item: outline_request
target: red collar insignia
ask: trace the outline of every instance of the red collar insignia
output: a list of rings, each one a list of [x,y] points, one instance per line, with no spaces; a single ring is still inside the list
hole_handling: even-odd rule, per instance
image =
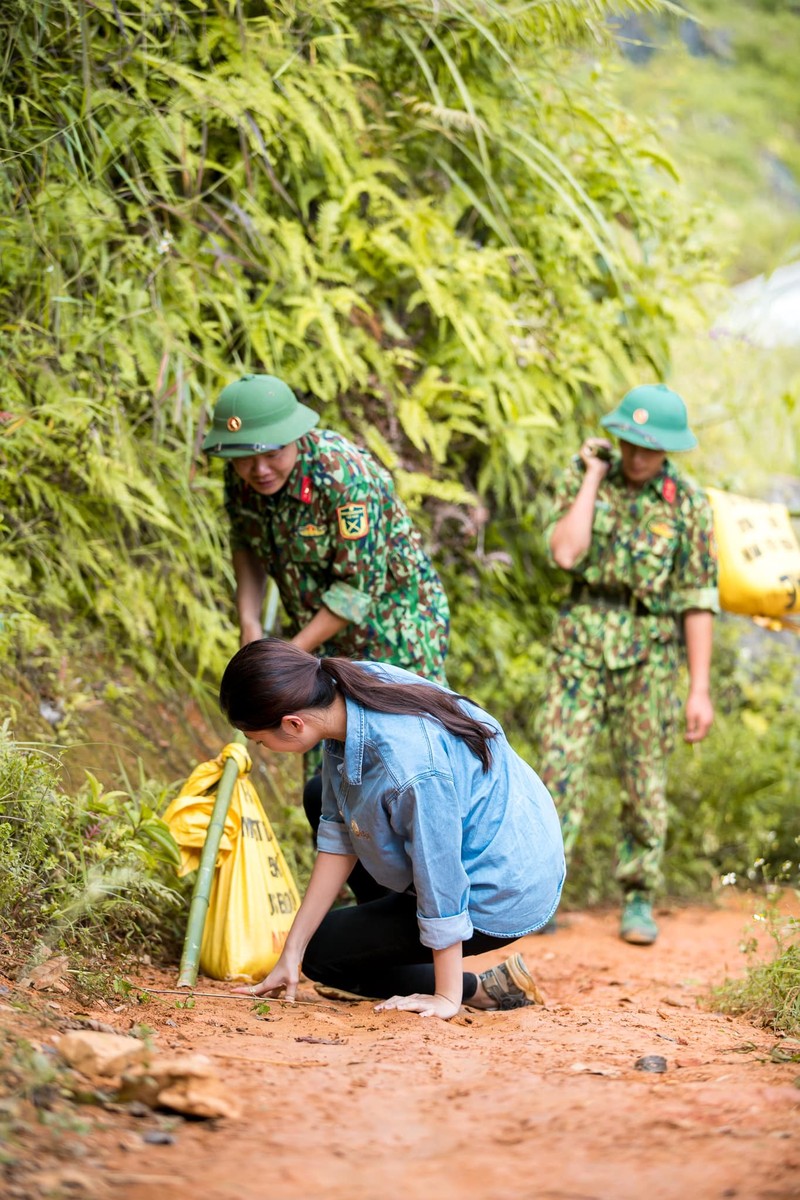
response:
[[[675,481],[671,478],[668,477],[664,479],[662,487],[662,496],[665,501],[671,505],[675,503],[677,494],[677,489]]]
[[[300,494],[300,500],[306,504],[310,504],[312,499],[312,485],[310,477],[304,474],[301,481]]]

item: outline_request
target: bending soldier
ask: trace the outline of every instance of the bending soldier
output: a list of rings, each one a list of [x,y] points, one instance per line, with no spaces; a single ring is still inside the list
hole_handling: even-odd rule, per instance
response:
[[[682,398],[663,385],[635,387],[600,424],[620,440],[618,454],[605,439],[589,438],[560,481],[546,535],[553,561],[574,576],[570,596],[558,619],[551,648],[549,685],[543,711],[541,774],[560,811],[567,855],[575,845],[586,805],[586,768],[592,744],[601,727],[607,726],[625,791],[616,877],[625,895],[620,935],[633,944],[652,944],[658,933],[652,910],[652,896],[659,885],[667,825],[666,766],[675,736],[679,706],[676,690],[681,640],[685,642],[689,680],[684,739],[696,743],[705,737],[714,719],[709,685],[713,614],[718,611],[717,574],[710,507],[703,493],[676,470],[666,454],[696,447]]]
[[[206,454],[226,458],[225,503],[230,522],[241,646],[262,637],[262,615],[268,576],[275,581],[287,619],[289,639],[305,651],[392,663],[445,683],[444,663],[449,639],[449,611],[444,589],[388,473],[366,452],[335,432],[316,429],[320,416],[298,400],[286,383],[274,376],[250,374],[224,388],[215,407],[212,428],[202,444]],[[304,804],[314,831],[320,819],[321,782],[318,776],[305,787]],[[351,883],[358,898],[371,898],[377,885],[358,867]]]

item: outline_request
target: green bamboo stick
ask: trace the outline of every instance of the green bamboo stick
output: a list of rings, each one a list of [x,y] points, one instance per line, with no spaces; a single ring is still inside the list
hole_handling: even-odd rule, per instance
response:
[[[197,979],[201,946],[219,848],[230,803],[239,768],[235,758],[231,757],[226,761],[217,790],[216,797],[203,848],[192,894],[177,986],[193,988]],[[238,731],[232,740],[241,744],[246,744],[245,736]]]

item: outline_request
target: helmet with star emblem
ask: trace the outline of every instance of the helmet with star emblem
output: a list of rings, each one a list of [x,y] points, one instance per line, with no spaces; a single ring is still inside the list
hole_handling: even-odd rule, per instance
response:
[[[637,446],[665,452],[690,450],[697,445],[697,439],[689,427],[686,405],[680,396],[663,384],[639,386],[628,392],[616,409],[602,418],[600,424],[616,437]]]
[[[320,415],[298,401],[292,389],[282,380],[272,375],[247,374],[223,389],[214,410],[212,428],[204,439],[202,448],[209,455],[227,458],[239,458],[275,450],[295,441],[316,426]]]

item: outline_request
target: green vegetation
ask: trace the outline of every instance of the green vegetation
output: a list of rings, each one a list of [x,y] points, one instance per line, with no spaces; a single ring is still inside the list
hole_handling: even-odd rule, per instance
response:
[[[223,381],[253,366],[282,374],[324,408],[324,419],[364,440],[395,472],[408,501],[462,530],[482,503],[498,518],[531,505],[534,473],[550,470],[564,440],[635,374],[664,369],[669,336],[707,268],[699,214],[681,214],[665,187],[669,166],[650,136],[606,95],[599,80],[578,86],[561,43],[586,33],[597,5],[556,5],[526,10],[451,5],[434,17],[423,3],[254,7],[247,20],[168,4],[65,6],[57,12],[46,0],[18,0],[4,9],[1,197],[6,218],[3,363],[6,381],[0,495],[6,592],[12,635],[30,645],[55,618],[67,637],[95,624],[149,673],[172,662],[215,675],[233,645],[228,621],[230,584],[217,508],[218,478],[197,463],[197,448],[209,406]],[[474,536],[456,546],[457,568],[476,578]]]
[[[180,935],[178,913],[183,901],[173,871],[181,856],[172,836],[158,815],[165,797],[144,779],[135,791],[104,792],[92,775],[75,797],[62,793],[58,759],[36,748],[14,742],[5,726],[0,733],[0,931],[24,930],[29,947],[35,946],[37,937],[50,949],[72,946],[96,953],[103,945],[168,944]]]
[[[655,49],[644,65],[620,64],[615,69],[615,89],[622,103],[653,121],[662,140],[679,164],[690,202],[706,203],[713,196],[714,241],[733,250],[731,273],[736,281],[771,269],[800,255],[800,93],[796,85],[796,56],[800,30],[800,11],[796,4],[779,0],[753,3],[748,0],[695,0],[686,10],[697,20],[695,25],[676,15],[639,18],[637,25],[645,45]]]
[[[754,919],[765,924],[773,943],[774,955],[767,961],[758,961],[758,939],[753,937],[741,947],[753,960],[744,979],[729,980],[713,991],[713,1005],[722,1011],[743,1015],[765,1027],[791,1035],[800,1035],[800,921],[782,915],[773,907],[768,906],[765,912],[756,913]],[[779,1047],[773,1050],[773,1060],[800,1062],[800,1054],[796,1047]]]

